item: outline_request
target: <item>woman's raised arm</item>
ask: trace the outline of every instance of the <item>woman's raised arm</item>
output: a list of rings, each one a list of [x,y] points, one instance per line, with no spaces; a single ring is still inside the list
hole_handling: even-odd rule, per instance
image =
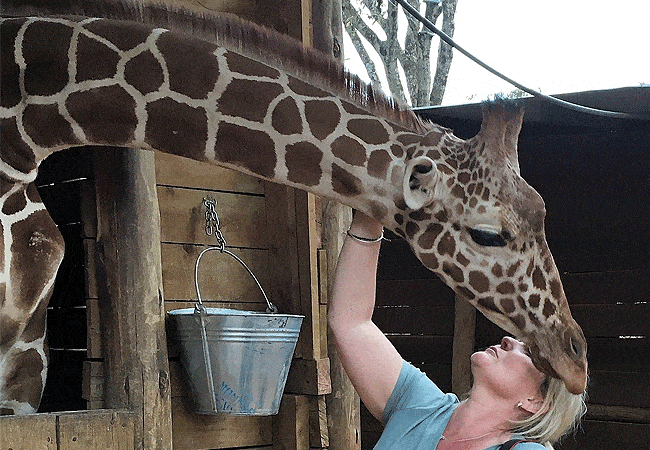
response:
[[[357,392],[367,408],[375,417],[381,420],[385,405],[398,379],[402,364],[402,358],[380,329],[371,321],[375,302],[376,276],[380,242],[365,242],[364,239],[374,239],[382,235],[382,224],[356,211],[350,230],[351,235],[362,238],[361,240],[348,236],[345,241],[339,257],[332,295],[329,304],[328,319],[342,363]]]

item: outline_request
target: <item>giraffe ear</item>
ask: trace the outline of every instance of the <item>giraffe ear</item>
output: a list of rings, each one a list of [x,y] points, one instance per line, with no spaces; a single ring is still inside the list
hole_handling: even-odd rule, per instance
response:
[[[432,159],[425,156],[419,156],[409,161],[407,165],[403,181],[403,192],[406,204],[410,210],[418,210],[434,201],[436,186],[440,178],[438,170],[435,163]]]

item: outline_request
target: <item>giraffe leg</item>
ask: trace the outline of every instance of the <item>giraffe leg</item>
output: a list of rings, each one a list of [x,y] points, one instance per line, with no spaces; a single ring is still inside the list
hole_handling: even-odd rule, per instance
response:
[[[2,205],[0,212],[0,250],[4,250],[1,254],[0,267],[0,414],[23,414],[36,412],[42,395],[47,369],[47,347],[45,341],[46,309],[52,290],[56,273],[63,257],[64,245],[60,232],[45,209],[33,183],[25,185],[16,184],[10,188],[5,184],[2,190],[8,193],[1,197]]]

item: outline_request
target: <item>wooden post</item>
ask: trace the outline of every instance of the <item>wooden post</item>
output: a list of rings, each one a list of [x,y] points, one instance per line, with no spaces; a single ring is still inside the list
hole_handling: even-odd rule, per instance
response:
[[[330,373],[332,389],[332,393],[326,396],[329,432],[330,450],[357,450],[361,448],[360,400],[343,367],[334,344],[333,336],[328,335],[328,350],[330,361]],[[323,207],[323,245],[327,251],[328,267],[328,280],[333,279],[340,250],[343,243],[344,233],[351,221],[351,208],[332,201],[325,201]]]
[[[301,395],[284,394],[282,398],[279,414],[273,417],[273,450],[296,450],[309,449],[309,400],[307,396]]]
[[[455,298],[455,317],[453,343],[452,368],[452,391],[458,396],[463,396],[469,392],[472,383],[470,357],[474,350],[475,337],[476,309],[464,298],[457,294]]]
[[[122,149],[108,149],[96,153],[95,162],[97,204],[97,234],[96,257],[99,301],[103,336],[105,408],[126,409],[135,412],[135,449],[171,449],[171,422],[170,382],[164,321],[165,317],[162,290],[162,277],[160,247],[160,223],[156,188],[154,156],[152,152]]]
[[[330,363],[330,372],[332,393],[326,396],[326,404],[329,432],[329,445],[331,450],[356,450],[361,448],[360,400],[344,370],[331,337],[328,332],[327,346]],[[341,60],[343,56],[343,38],[341,4],[340,0],[308,0],[310,8],[312,30],[310,43],[313,47]],[[339,253],[343,242],[344,234],[351,221],[351,209],[334,201],[323,200],[322,207],[323,214],[322,244],[327,256],[327,280],[333,280]]]

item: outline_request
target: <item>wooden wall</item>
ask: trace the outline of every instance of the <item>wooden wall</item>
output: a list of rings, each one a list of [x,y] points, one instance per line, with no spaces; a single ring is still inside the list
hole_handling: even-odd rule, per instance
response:
[[[648,327],[650,320],[650,266],[647,261],[650,250],[650,210],[647,206],[650,201],[650,130],[647,126],[606,123],[602,127],[588,128],[525,125],[520,138],[519,151],[522,176],[544,196],[547,208],[546,230],[548,242],[556,260],[573,314],[587,336],[590,368],[589,411],[582,429],[557,447],[564,450],[635,449],[650,447],[650,367]],[[451,373],[454,300],[453,293],[434,276],[422,268],[402,240],[383,244],[380,259],[378,297],[374,318],[406,358],[420,367],[445,390],[451,390]],[[497,342],[505,333],[479,314],[476,323],[475,349],[482,349]],[[363,448],[371,449],[381,432],[381,425],[366,413],[362,416]],[[453,128],[461,137],[470,137],[478,131],[479,123],[449,120],[443,124]]]
[[[214,237],[206,235],[203,198],[209,196],[216,199],[221,228],[229,248],[246,262],[259,279],[272,302],[283,312],[306,315],[279,415],[275,417],[212,417],[193,414],[188,406],[188,397],[181,374],[178,349],[172,344],[169,348],[172,394],[173,448],[182,449],[253,447],[322,448],[329,446],[324,395],[330,392],[325,320],[326,281],[319,276],[325,270],[324,255],[318,251],[320,227],[315,218],[319,215],[318,204],[312,196],[211,165],[162,154],[156,154],[156,179],[161,219],[161,248],[165,310],[192,307],[196,299],[194,284],[194,266],[198,253],[207,245],[216,245]],[[68,252],[58,277],[48,325],[53,357],[42,412],[104,408],[104,361],[96,270],[93,266],[96,236],[93,170],[93,149],[75,149],[59,153],[46,161],[39,178],[40,191],[65,236]],[[208,306],[263,311],[266,307],[262,294],[248,274],[234,259],[218,252],[210,252],[202,260],[200,274],[201,295]]]

